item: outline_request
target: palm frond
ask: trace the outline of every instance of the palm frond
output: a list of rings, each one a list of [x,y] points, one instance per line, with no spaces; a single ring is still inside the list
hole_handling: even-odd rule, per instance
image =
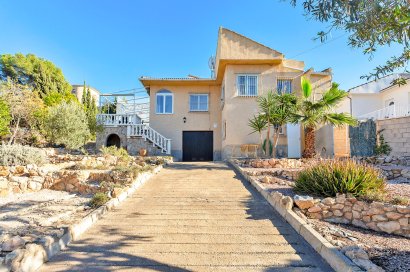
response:
[[[312,86],[310,82],[306,77],[302,77],[301,79],[301,83],[302,93],[305,99],[307,99],[311,96],[312,90]]]
[[[322,118],[322,123],[327,123],[331,124],[335,126],[339,126],[346,125],[356,126],[358,122],[357,119],[356,119],[349,114],[347,113],[326,113],[328,114],[324,114]]]

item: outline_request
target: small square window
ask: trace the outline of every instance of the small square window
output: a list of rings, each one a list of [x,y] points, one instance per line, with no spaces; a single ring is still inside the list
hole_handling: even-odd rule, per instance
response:
[[[253,97],[258,95],[258,76],[256,75],[238,75],[237,78],[237,95],[240,96],[248,96]]]
[[[292,93],[292,80],[290,79],[278,79],[277,82],[277,90],[279,94],[288,94]]]
[[[191,94],[189,104],[190,102],[190,111],[195,111],[204,112],[208,111],[208,105],[209,99],[208,94]]]

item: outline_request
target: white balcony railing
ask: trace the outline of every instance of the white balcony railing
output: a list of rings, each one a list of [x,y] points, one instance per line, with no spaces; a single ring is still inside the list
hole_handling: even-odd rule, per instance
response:
[[[137,136],[138,137],[143,137],[146,141],[147,139],[150,141],[156,146],[162,149],[162,151],[166,153],[167,154],[171,154],[171,140],[166,138],[162,135],[147,125],[145,124],[138,124],[136,125],[129,125],[127,128],[127,137]]]
[[[397,105],[393,105],[366,114],[359,116],[358,119],[369,119],[380,120],[392,118],[397,118],[401,117],[410,116],[410,105],[404,106]]]
[[[141,121],[137,114],[98,114],[97,116],[97,120],[98,124],[100,124],[104,126],[112,126],[129,125],[133,125],[141,123]]]

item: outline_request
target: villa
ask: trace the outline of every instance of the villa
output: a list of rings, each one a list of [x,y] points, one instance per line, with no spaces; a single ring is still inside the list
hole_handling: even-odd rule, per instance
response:
[[[248,119],[258,113],[256,97],[273,90],[298,94],[301,89],[301,76],[307,77],[313,84],[315,97],[320,97],[321,93],[332,86],[332,71],[328,69],[318,72],[312,68],[306,69],[303,61],[286,59],[284,54],[228,29],[220,27],[219,31],[215,57],[210,59],[211,78],[202,78],[191,76],[180,78],[160,78],[141,76],[140,81],[145,88],[150,98],[149,113],[149,124],[136,123],[137,118],[125,115],[110,117],[117,120],[97,137],[97,146],[112,144],[112,136],[117,140],[116,145],[125,147],[135,153],[139,148],[148,146],[142,142],[149,142],[155,149],[150,148],[149,153],[158,150],[163,153],[170,154],[178,161],[215,161],[243,155],[244,146],[259,144],[259,136],[248,127]],[[282,157],[299,158],[303,149],[303,135],[301,126],[288,124],[282,128],[277,150],[277,156]],[[325,127],[318,130],[318,152],[335,155],[334,142],[340,140],[333,130]],[[347,142],[347,133],[344,129],[342,140]]]

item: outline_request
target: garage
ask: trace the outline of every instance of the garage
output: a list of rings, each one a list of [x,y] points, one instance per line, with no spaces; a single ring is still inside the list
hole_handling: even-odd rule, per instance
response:
[[[183,161],[213,161],[213,131],[183,131]]]

